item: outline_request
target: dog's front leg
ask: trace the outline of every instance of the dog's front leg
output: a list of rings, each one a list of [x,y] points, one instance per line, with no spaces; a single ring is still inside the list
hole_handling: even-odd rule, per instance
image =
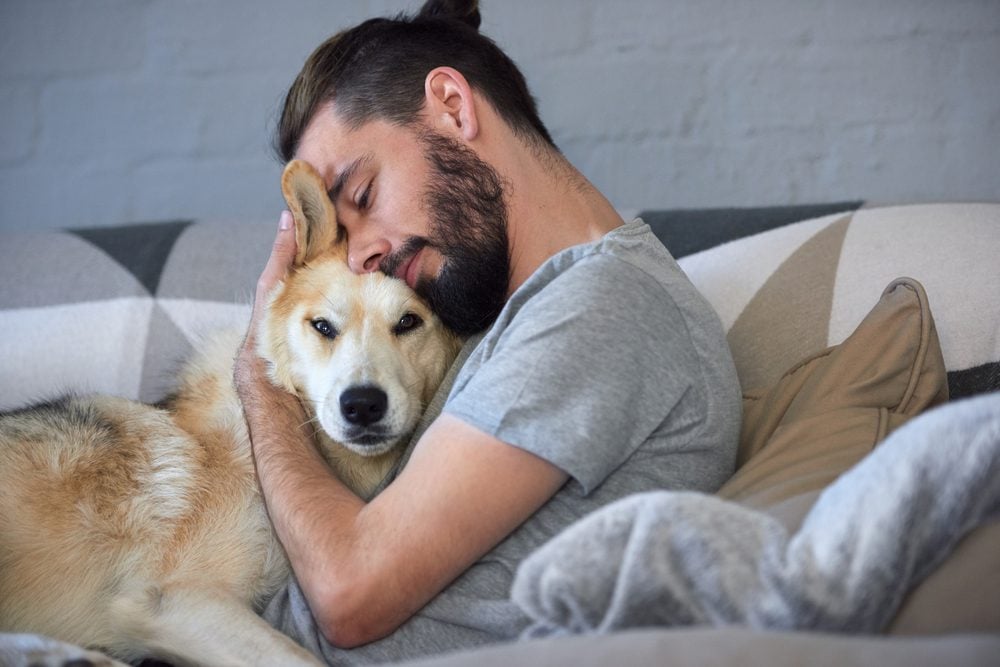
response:
[[[215,591],[173,588],[168,591],[160,591],[154,606],[124,604],[119,606],[120,612],[127,612],[127,607],[131,607],[130,618],[120,619],[133,628],[134,645],[141,645],[150,656],[178,665],[189,665],[195,667],[251,666],[314,667],[321,664],[311,653],[266,623],[243,602]],[[151,613],[139,612],[140,608],[151,609]]]

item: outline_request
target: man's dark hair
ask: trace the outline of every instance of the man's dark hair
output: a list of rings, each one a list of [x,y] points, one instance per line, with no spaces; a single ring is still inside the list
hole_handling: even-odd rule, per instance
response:
[[[275,135],[275,150],[284,161],[292,160],[307,125],[319,108],[328,102],[335,101],[337,114],[353,128],[375,118],[406,126],[414,123],[423,105],[425,76],[435,67],[447,65],[461,72],[473,89],[481,93],[518,136],[530,142],[543,142],[554,148],[554,142],[538,115],[537,109],[523,76],[511,59],[490,39],[479,33],[480,17],[477,0],[428,0],[416,15],[372,19],[332,36],[311,54],[288,91]]]

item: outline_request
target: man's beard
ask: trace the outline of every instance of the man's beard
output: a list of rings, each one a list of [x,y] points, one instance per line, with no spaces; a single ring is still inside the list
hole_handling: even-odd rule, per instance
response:
[[[506,300],[510,276],[510,263],[507,234],[507,205],[503,182],[499,174],[470,149],[445,136],[425,131],[420,137],[425,146],[425,155],[431,167],[431,176],[422,202],[431,219],[428,238],[412,237],[399,249],[381,263],[381,270],[392,276],[399,265],[425,246],[435,248],[444,259],[439,275],[432,278],[421,277],[415,286],[416,293],[423,297],[445,325],[460,335],[475,334],[489,327],[499,314]]]

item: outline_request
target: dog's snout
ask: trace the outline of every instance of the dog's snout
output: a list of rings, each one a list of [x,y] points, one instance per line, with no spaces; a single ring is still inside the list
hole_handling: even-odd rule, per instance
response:
[[[385,416],[389,399],[383,390],[374,386],[368,385],[349,388],[343,392],[340,398],[340,404],[341,412],[346,421],[355,425],[366,426],[378,422]]]

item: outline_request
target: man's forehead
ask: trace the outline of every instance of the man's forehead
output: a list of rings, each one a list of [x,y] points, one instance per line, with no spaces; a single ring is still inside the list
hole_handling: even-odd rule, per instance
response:
[[[345,186],[356,172],[363,169],[371,163],[374,159],[373,153],[367,152],[339,167],[333,167],[334,174],[331,180],[324,180],[328,185],[328,193],[331,200],[336,201],[339,197],[342,191]]]
[[[374,160],[375,156],[374,146],[379,145],[377,134],[380,130],[380,122],[376,120],[369,121],[357,127],[353,127],[341,121],[335,113],[321,110],[310,122],[303,134],[294,157],[310,163],[320,174],[324,181],[331,190],[343,186],[350,175]]]
[[[344,154],[349,144],[349,129],[330,110],[323,108],[314,115],[303,132],[293,157],[310,163],[327,181],[334,176],[331,171],[338,162],[345,162]]]

